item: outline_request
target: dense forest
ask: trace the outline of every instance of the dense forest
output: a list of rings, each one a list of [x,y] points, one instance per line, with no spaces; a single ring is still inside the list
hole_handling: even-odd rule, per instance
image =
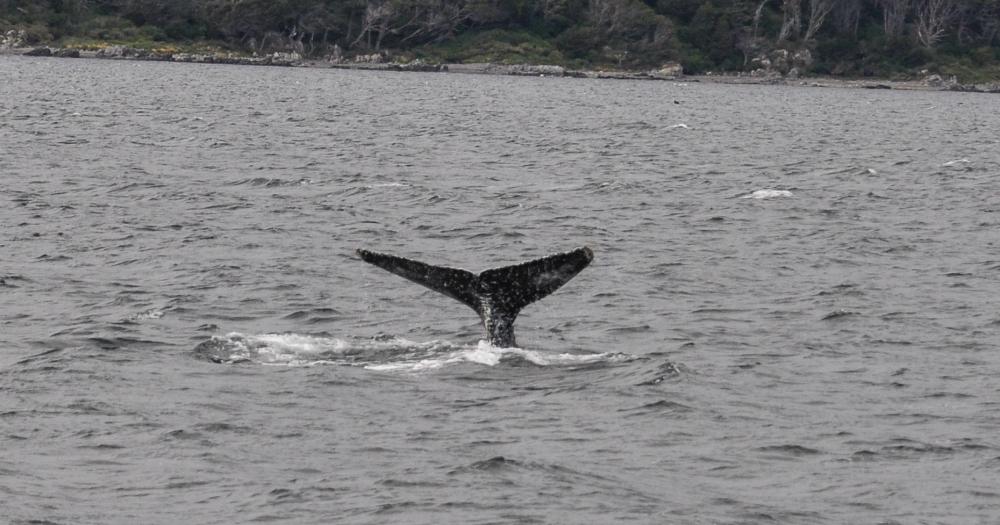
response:
[[[294,51],[309,57],[379,53],[396,59],[447,62],[512,62],[556,64],[580,67],[651,68],[670,61],[681,62],[686,72],[747,71],[760,67],[762,58],[782,49],[810,57],[802,73],[886,77],[918,74],[923,70],[975,80],[997,80],[1000,70],[1000,0],[0,0],[0,31],[23,30],[29,44],[76,45],[124,44],[140,46],[214,46],[251,52]]]

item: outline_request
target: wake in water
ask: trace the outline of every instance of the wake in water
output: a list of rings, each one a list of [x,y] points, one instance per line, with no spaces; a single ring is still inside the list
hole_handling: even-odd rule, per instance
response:
[[[472,363],[487,366],[507,365],[514,366],[571,366],[583,364],[628,362],[635,356],[619,353],[564,353],[554,354],[518,348],[499,348],[481,340],[475,345],[457,345],[442,340],[420,343],[397,337],[380,338],[363,341],[350,341],[345,339],[294,334],[269,334],[249,335],[231,333],[224,336],[215,336],[194,348],[197,355],[213,362],[226,364],[247,363],[280,366],[309,366],[329,364],[362,367],[371,370],[420,372],[463,363]]]

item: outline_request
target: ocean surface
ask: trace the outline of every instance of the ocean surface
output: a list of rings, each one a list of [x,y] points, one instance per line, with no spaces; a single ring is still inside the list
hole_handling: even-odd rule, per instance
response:
[[[0,57],[0,519],[19,524],[316,523],[376,524],[637,523],[706,524],[992,524],[1000,516],[1000,97],[976,94],[479,76]],[[559,291],[522,311],[516,325],[519,349],[487,345],[477,315],[465,305],[362,262],[353,251],[362,248],[478,271],[581,247],[594,250],[594,262]]]

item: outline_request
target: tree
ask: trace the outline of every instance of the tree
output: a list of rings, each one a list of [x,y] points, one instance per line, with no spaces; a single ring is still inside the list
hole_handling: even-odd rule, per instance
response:
[[[934,47],[946,33],[947,28],[951,23],[957,13],[957,8],[954,0],[921,0],[916,9],[916,35],[919,42],[925,47],[929,49]]]
[[[746,61],[742,44],[747,41],[752,23],[752,15],[746,5],[739,3],[730,3],[725,0],[711,0],[701,4],[690,23],[682,29],[681,38],[699,52],[694,56],[697,65],[691,69],[704,70],[719,67],[726,69],[740,68]]]
[[[769,0],[761,0],[757,8],[755,9],[753,17],[753,24],[751,34],[751,38],[756,40],[759,36],[759,28],[764,9],[766,5]]]
[[[957,36],[960,43],[972,43],[977,42],[981,45],[991,46],[1000,34],[1000,0],[964,0],[958,4],[958,12],[956,16]]]
[[[783,0],[782,6],[783,20],[782,26],[778,38],[779,42],[798,38],[801,30],[801,0]]]
[[[804,39],[806,41],[810,41],[814,39],[817,33],[824,23],[827,17],[833,9],[836,0],[809,0],[810,11],[808,27]]]
[[[883,10],[883,27],[885,35],[891,39],[897,39],[903,36],[905,28],[905,21],[910,9],[910,0],[877,0]]]
[[[363,43],[368,49],[381,50],[384,41],[388,38],[396,45],[410,45],[441,40],[453,36],[473,14],[465,0],[369,0],[361,20],[361,32],[350,43],[350,47],[356,47]]]
[[[862,4],[861,0],[836,0],[833,4],[833,23],[838,33],[845,34],[849,34],[853,37],[857,36],[859,24],[861,17],[861,10]]]

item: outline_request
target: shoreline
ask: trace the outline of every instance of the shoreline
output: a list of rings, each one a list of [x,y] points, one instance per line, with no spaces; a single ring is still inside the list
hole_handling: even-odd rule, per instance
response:
[[[552,65],[479,63],[430,64],[419,60],[407,63],[384,62],[371,59],[352,62],[306,59],[295,53],[277,53],[255,56],[233,53],[160,53],[153,50],[115,46],[96,50],[86,50],[41,46],[37,47],[0,49],[0,55],[62,58],[151,61],[284,67],[301,67],[321,69],[340,69],[370,71],[429,72],[459,74],[582,78],[620,80],[644,80],[743,85],[769,85],[826,88],[842,88],[917,91],[944,91],[1000,94],[1000,82],[977,84],[960,84],[954,80],[944,80],[934,74],[922,80],[854,79],[821,76],[783,76],[777,73],[766,75],[753,75],[742,73],[684,75],[679,66],[647,71],[613,70],[574,70]]]

